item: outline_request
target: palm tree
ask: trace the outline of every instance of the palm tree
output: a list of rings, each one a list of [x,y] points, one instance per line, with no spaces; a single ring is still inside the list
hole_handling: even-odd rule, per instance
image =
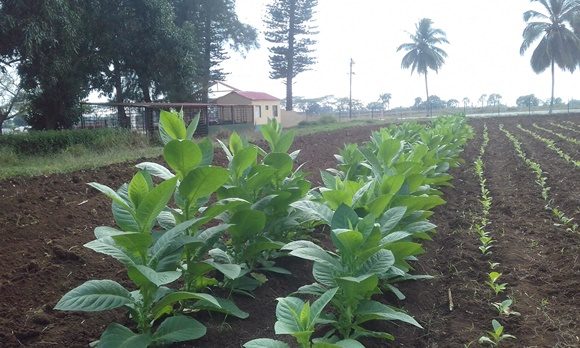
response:
[[[470,99],[468,97],[464,97],[462,101],[463,101],[464,109],[464,114],[466,114],[466,110],[467,106],[470,102]]]
[[[390,93],[383,93],[385,94],[381,94],[379,98],[383,104],[386,108],[387,109],[391,108],[390,107],[390,101],[392,97],[392,94]]]
[[[411,75],[416,69],[419,74],[424,74],[425,78],[425,84],[427,99],[429,102],[429,96],[428,81],[427,77],[428,69],[433,69],[436,73],[441,68],[448,53],[436,45],[450,43],[447,39],[444,31],[432,27],[432,20],[427,18],[422,18],[416,25],[416,32],[413,34],[409,33],[412,42],[403,44],[398,47],[397,52],[403,50],[407,52],[403,58],[401,66],[406,69],[411,67]]]
[[[541,73],[551,66],[552,84],[550,107],[550,113],[552,113],[554,98],[555,74],[555,65],[557,64],[561,69],[573,72],[580,62],[580,37],[575,34],[572,26],[573,18],[580,9],[580,2],[577,0],[531,0],[531,2],[538,2],[543,6],[547,14],[532,10],[524,12],[524,20],[527,24],[523,34],[523,41],[520,50],[522,56],[532,44],[539,39],[540,41],[534,50],[531,59],[531,66],[535,73]]]

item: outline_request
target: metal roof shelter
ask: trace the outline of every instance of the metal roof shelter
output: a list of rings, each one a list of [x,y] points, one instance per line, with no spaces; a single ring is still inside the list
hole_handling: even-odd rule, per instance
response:
[[[209,125],[252,123],[254,116],[252,107],[247,105],[224,105],[201,103],[190,103],[137,102],[133,103],[82,103],[90,107],[91,111],[84,114],[77,127],[82,128],[123,127],[153,135],[158,127],[160,110],[183,110],[184,119],[188,124],[198,113],[200,117],[196,135],[201,136],[207,135]]]

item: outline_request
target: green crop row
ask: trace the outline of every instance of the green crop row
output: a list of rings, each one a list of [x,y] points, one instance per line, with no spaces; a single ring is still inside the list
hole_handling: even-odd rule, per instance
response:
[[[504,128],[503,124],[500,124],[499,128],[508,138],[512,142],[517,154],[535,174],[536,178],[536,182],[541,189],[541,195],[546,203],[546,209],[550,211],[559,222],[561,225],[574,232],[578,230],[578,224],[573,221],[572,219],[567,217],[558,207],[554,205],[552,200],[549,194],[550,188],[547,183],[547,177],[545,176],[540,164],[530,159],[522,148],[521,143],[517,137]]]
[[[461,117],[439,118],[431,127],[415,124],[407,124],[374,132],[370,141],[362,145],[348,144],[336,157],[339,163],[336,169],[329,169],[321,173],[324,187],[311,191],[308,198],[291,204],[316,224],[329,226],[331,247],[324,247],[307,240],[293,241],[283,247],[290,255],[313,262],[312,273],[316,283],[301,286],[294,295],[314,297],[316,301],[311,304],[293,295],[280,299],[276,311],[275,334],[294,336],[300,347],[364,347],[358,340],[365,337],[393,340],[391,333],[371,328],[366,323],[377,320],[398,321],[420,327],[417,321],[401,309],[376,301],[376,295],[390,291],[401,300],[406,297],[397,287],[397,283],[408,280],[426,279],[431,276],[412,274],[412,263],[423,251],[422,242],[429,239],[436,226],[428,221],[434,207],[445,203],[438,188],[449,184],[451,177],[447,172],[460,164],[459,156],[465,144],[472,136],[472,130]],[[289,347],[285,342],[263,338],[248,342],[243,347]],[[312,334],[323,325],[329,329],[322,337],[311,339]]]
[[[201,311],[213,311],[240,318],[249,317],[230,299],[209,295],[208,288],[221,288],[230,294],[235,293],[253,296],[253,291],[265,282],[270,273],[289,274],[288,270],[275,265],[276,258],[288,254],[315,261],[313,273],[318,283],[302,287],[299,292],[318,297],[312,305],[293,296],[279,301],[279,318],[287,318],[286,323],[276,323],[277,333],[295,335],[300,344],[308,346],[314,326],[325,323],[336,328],[324,340],[324,347],[360,347],[355,339],[365,336],[392,339],[390,334],[364,329],[363,324],[371,320],[398,320],[419,326],[413,318],[399,309],[371,300],[372,295],[388,290],[403,298],[396,282],[429,277],[410,274],[412,261],[423,251],[420,242],[436,227],[427,221],[432,208],[444,203],[437,187],[450,184],[449,168],[459,165],[459,153],[473,133],[463,117],[439,118],[429,127],[411,124],[382,130],[373,134],[370,142],[362,146],[349,145],[343,150],[338,169],[322,173],[325,187],[314,190],[295,163],[300,151],[288,153],[294,138],[293,133],[285,133],[274,120],[260,129],[268,148],[261,148],[233,133],[226,143],[219,143],[228,160],[227,167],[213,166],[214,147],[210,140],[193,141],[198,118],[186,126],[180,113],[162,112],[160,119],[160,137],[164,144],[163,156],[168,167],[149,162],[141,163],[131,181],[116,190],[96,183],[89,184],[111,199],[115,227],[101,226],[94,230],[95,239],[84,246],[113,258],[124,266],[132,285],[128,289],[113,280],[90,280],[65,294],[54,308],[61,310],[90,312],[125,307],[133,324],[131,328],[115,323],[109,325],[95,344],[100,347],[147,347],[198,339],[206,333],[205,325],[185,314]],[[335,246],[328,250],[311,242],[308,233],[319,224],[331,225],[330,239]],[[297,311],[301,313],[297,324],[287,315]],[[333,318],[323,309],[328,306],[338,314]],[[178,289],[169,284],[181,284]]]
[[[576,133],[580,133],[580,130],[578,130],[572,126],[565,126],[567,125],[551,122],[550,121],[550,125],[560,128],[564,130],[565,130]]]
[[[550,149],[558,154],[558,156],[565,160],[567,162],[573,165],[578,168],[580,167],[580,161],[574,160],[569,154],[565,152],[557,146],[553,140],[545,138],[534,132],[530,130],[525,128],[518,124],[517,128],[533,137],[534,138],[542,142]]]
[[[577,145],[580,145],[580,141],[574,138],[566,136],[560,133],[554,131],[550,129],[543,127],[542,127],[535,123],[533,123],[533,127],[540,130],[547,132],[569,143]]]

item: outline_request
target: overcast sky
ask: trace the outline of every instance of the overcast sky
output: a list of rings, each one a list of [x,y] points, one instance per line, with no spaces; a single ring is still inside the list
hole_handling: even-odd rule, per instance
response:
[[[502,102],[513,105],[518,96],[533,93],[542,99],[550,97],[550,69],[537,76],[530,67],[531,50],[524,56],[519,55],[524,26],[523,12],[539,5],[525,0],[320,0],[314,20],[319,28],[316,49],[317,63],[312,69],[297,76],[294,86],[294,96],[313,97],[332,95],[339,97],[348,96],[348,67],[351,56],[354,61],[353,97],[366,103],[376,101],[381,93],[392,93],[391,106],[410,106],[416,97],[426,98],[423,77],[400,68],[403,52],[395,52],[399,44],[410,41],[407,32],[413,32],[419,19],[426,17],[434,20],[434,26],[444,30],[450,43],[444,47],[449,56],[439,74],[429,74],[429,91],[445,100],[453,98],[461,101],[465,96],[476,102],[482,94],[498,93],[503,96]],[[285,98],[285,87],[281,80],[269,80],[268,45],[263,35],[267,0],[237,0],[237,10],[240,20],[257,28],[261,47],[251,51],[243,57],[235,53],[222,66],[228,73],[227,82],[242,90],[263,91],[281,98]],[[572,73],[556,70],[556,95],[566,101],[571,98],[580,99],[580,72]]]

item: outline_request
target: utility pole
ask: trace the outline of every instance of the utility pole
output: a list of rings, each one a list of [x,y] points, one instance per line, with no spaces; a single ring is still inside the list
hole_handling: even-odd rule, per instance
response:
[[[349,85],[349,120],[353,119],[352,118],[352,77],[354,73],[353,72],[353,66],[354,62],[352,58],[350,60]]]

